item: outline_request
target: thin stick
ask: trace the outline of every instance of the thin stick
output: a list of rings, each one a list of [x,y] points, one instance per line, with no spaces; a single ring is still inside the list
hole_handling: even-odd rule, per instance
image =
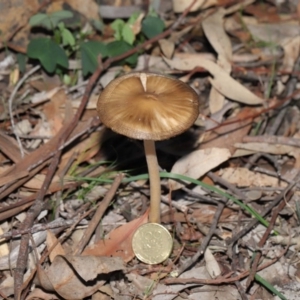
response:
[[[106,194],[104,198],[99,206],[96,211],[92,219],[89,223],[88,227],[85,231],[85,232],[80,241],[78,244],[77,248],[74,253],[74,255],[80,255],[86,245],[90,239],[94,231],[98,225],[101,219],[109,205],[111,201],[115,195],[118,188],[121,183],[124,176],[120,173],[115,179],[110,189]]]
[[[296,183],[294,182],[288,186],[277,196],[274,199],[260,214],[263,218],[264,217],[275,207],[281,202],[284,197],[288,202],[293,193],[289,193]],[[235,243],[242,237],[246,234],[255,226],[259,223],[259,219],[254,219],[246,225],[243,229],[231,238],[225,241],[228,246]]]
[[[282,201],[279,205],[275,210],[271,218],[269,225],[261,239],[257,245],[258,250],[255,257],[250,270],[249,276],[246,282],[246,288],[247,290],[253,281],[259,264],[259,263],[262,253],[260,250],[262,248],[270,234],[273,229],[274,226],[279,213],[284,208],[287,203],[286,201]],[[288,200],[292,199],[288,196]],[[289,193],[293,195],[292,191]]]
[[[178,270],[178,275],[182,274],[183,272],[189,268],[198,261],[198,260],[204,253],[212,237],[215,233],[217,226],[219,220],[228,199],[224,199],[224,201],[218,203],[218,207],[216,211],[211,225],[208,233],[201,243],[201,244],[196,253],[194,256],[189,259],[182,264]]]
[[[40,69],[40,66],[36,66],[26,73],[24,75],[18,82],[10,96],[8,102],[10,119],[12,128],[12,130],[15,136],[18,143],[22,159],[24,156],[24,152],[22,144],[20,138],[17,133],[13,116],[13,101],[15,96],[17,92],[26,80],[29,77],[34,73]]]
[[[276,144],[292,146],[296,147],[300,147],[300,139],[298,138],[287,137],[281,136],[275,136],[263,135],[261,136],[246,136],[243,138],[243,142],[246,143],[263,143]]]

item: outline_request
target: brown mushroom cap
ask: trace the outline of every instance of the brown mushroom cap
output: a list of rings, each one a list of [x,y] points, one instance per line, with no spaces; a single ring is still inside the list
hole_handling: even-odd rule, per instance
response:
[[[177,135],[188,129],[194,122],[198,116],[199,112],[199,108],[198,95],[191,87],[179,80],[162,75],[150,73],[133,73],[120,77],[110,82],[101,94],[98,101],[97,108],[100,119],[105,125],[116,132],[131,138],[143,140],[163,140]]]

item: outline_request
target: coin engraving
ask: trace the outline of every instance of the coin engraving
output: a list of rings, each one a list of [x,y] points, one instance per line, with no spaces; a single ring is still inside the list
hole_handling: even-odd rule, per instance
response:
[[[159,224],[155,223],[147,223],[140,226],[134,234],[133,238],[132,243],[133,250],[137,258],[143,262],[149,264],[157,264],[162,262],[168,258],[172,250],[173,241],[171,236],[168,230],[163,226]]]

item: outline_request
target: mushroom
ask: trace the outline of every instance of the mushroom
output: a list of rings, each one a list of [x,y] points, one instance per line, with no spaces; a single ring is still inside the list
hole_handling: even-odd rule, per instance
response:
[[[198,116],[199,112],[198,95],[190,86],[179,80],[163,75],[152,73],[138,72],[128,74],[120,77],[110,82],[104,89],[99,98],[97,105],[97,111],[103,124],[118,133],[134,139],[143,140],[149,175],[150,187],[150,206],[149,221],[152,223],[160,223],[160,209],[161,189],[158,163],[155,148],[155,141],[167,139],[175,136],[187,130],[194,122]]]

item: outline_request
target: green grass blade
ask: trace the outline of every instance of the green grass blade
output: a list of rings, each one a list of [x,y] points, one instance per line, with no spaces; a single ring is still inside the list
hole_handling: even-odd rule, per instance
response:
[[[233,196],[215,187],[200,181],[183,175],[166,172],[160,172],[160,178],[167,178],[177,180],[186,181],[200,186],[208,190],[216,193],[231,200],[258,220],[265,226],[267,227],[269,224],[261,215],[252,208],[242,202]],[[76,177],[75,180],[90,181],[96,181],[102,183],[110,183],[114,180],[107,178],[99,177],[101,178],[77,177]],[[123,178],[124,183],[132,182],[133,181],[144,180],[149,178],[148,174],[144,174],[140,175]]]
[[[190,182],[205,188],[209,190],[227,198],[231,200],[242,208],[248,212],[258,220],[265,226],[267,227],[269,224],[260,214],[250,207],[231,195],[213,186],[206,184],[205,183],[200,181],[183,175],[170,173],[168,172],[161,172],[160,175],[163,178],[165,178],[181,180]]]
[[[280,299],[284,300],[288,300],[285,296],[280,293],[276,288],[263,278],[260,275],[256,274],[255,277],[256,281],[260,283],[262,285],[267,289],[273,293],[273,294],[277,295]]]

